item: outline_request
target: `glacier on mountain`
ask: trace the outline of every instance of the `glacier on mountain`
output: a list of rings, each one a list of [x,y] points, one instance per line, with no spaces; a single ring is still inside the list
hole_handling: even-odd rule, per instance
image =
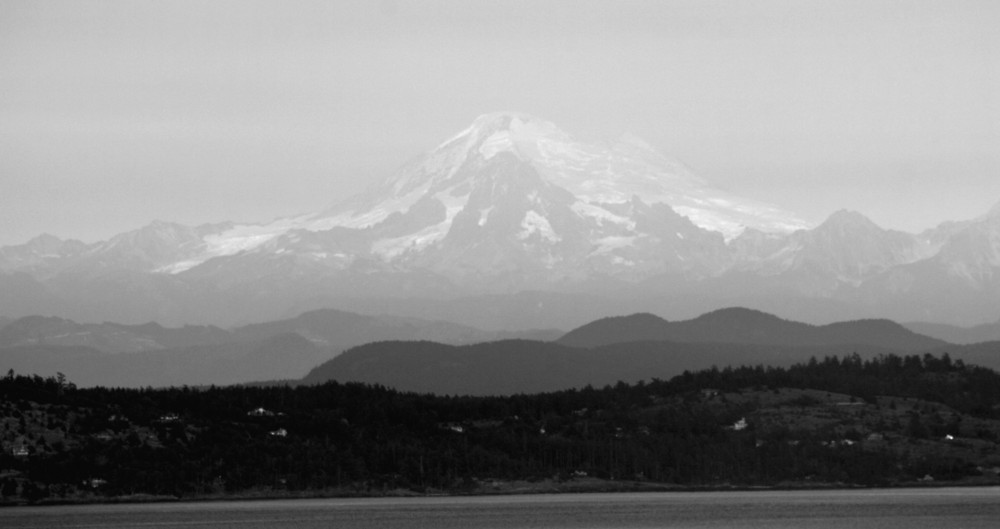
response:
[[[806,309],[825,299],[838,310],[846,306],[885,307],[889,314],[914,314],[923,319],[973,318],[984,314],[995,321],[1000,291],[1000,204],[976,219],[946,223],[916,235],[881,228],[859,213],[840,211],[812,229],[790,212],[717,189],[679,162],[662,155],[641,139],[628,135],[611,142],[579,142],[549,122],[525,114],[504,112],[484,115],[433,150],[415,158],[369,190],[319,212],[257,224],[228,223],[190,227],[160,221],[92,245],[43,235],[23,245],[0,248],[0,294],[11,300],[30,299],[34,311],[119,306],[125,315],[165,311],[186,318],[187,311],[223,313],[235,319],[234,307],[252,307],[258,300],[275,300],[275,310],[299,303],[322,305],[322,299],[415,296],[446,297],[544,291],[602,293],[645,299],[657,295],[681,305],[691,300],[784,300],[766,308],[776,310],[794,296]]]
[[[371,242],[372,252],[389,261],[412,251],[420,251],[445,239],[457,214],[467,206],[471,191],[486,183],[484,173],[502,152],[532,167],[544,182],[574,196],[570,208],[582,218],[593,220],[599,225],[611,222],[630,232],[635,230],[635,221],[606,209],[605,204],[625,203],[636,197],[649,204],[664,203],[702,228],[722,233],[726,241],[731,240],[749,226],[766,232],[788,232],[808,226],[796,216],[769,205],[731,195],[710,186],[677,161],[662,156],[642,140],[628,134],[613,144],[591,144],[578,142],[550,122],[521,113],[503,112],[480,115],[470,126],[403,168],[369,191],[316,215],[280,220],[260,226],[238,226],[206,238],[206,250],[199,256],[160,268],[163,272],[179,273],[213,257],[232,255],[255,247],[291,230],[323,231],[338,228],[358,230],[372,229],[395,215],[404,215],[420,201],[429,197],[444,204],[447,213],[440,223]],[[519,239],[527,239],[527,234],[537,232],[550,243],[563,239],[543,212],[525,212]],[[485,227],[497,205],[479,208],[477,226]],[[500,175],[493,175],[492,187],[511,185]]]

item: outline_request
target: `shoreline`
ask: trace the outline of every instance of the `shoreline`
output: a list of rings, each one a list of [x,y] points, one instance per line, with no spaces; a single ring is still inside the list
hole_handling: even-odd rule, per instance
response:
[[[349,489],[333,489],[295,492],[270,490],[250,491],[234,494],[178,496],[143,494],[112,497],[93,496],[73,498],[47,499],[36,502],[0,502],[0,508],[76,506],[95,505],[133,505],[175,503],[207,503],[334,499],[445,498],[591,494],[644,493],[697,493],[811,491],[888,490],[999,488],[1000,484],[975,481],[901,482],[887,485],[870,485],[835,483],[790,483],[774,485],[728,485],[724,484],[697,486],[631,481],[601,480],[594,478],[561,481],[545,480],[534,482],[521,481],[495,482],[469,490],[438,490],[388,489],[381,491],[361,491]],[[526,486],[521,483],[530,483],[534,486]]]

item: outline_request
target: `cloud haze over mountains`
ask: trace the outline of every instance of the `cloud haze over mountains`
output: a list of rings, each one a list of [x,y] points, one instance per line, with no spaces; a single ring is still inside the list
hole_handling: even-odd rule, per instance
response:
[[[647,311],[680,318],[724,306],[741,305],[817,322],[876,316],[905,321],[921,320],[968,325],[994,321],[1000,311],[1000,205],[970,220],[957,219],[917,234],[883,229],[859,213],[841,210],[813,228],[792,212],[718,189],[633,135],[606,143],[578,141],[551,122],[519,112],[488,113],[364,193],[322,211],[262,224],[221,223],[191,227],[162,220],[94,244],[42,235],[24,244],[0,247],[0,314],[11,318],[37,313],[90,321],[232,324],[278,318],[325,306],[359,311],[427,315],[484,328],[568,328],[608,314]]]
[[[29,316],[0,324],[0,358],[4,368],[20,373],[63,374],[78,385],[135,387],[257,383],[268,384],[316,384],[331,380],[367,382],[410,391],[476,395],[526,393],[672,377],[685,371],[721,366],[755,365],[786,366],[816,358],[859,355],[865,359],[890,354],[950,354],[953,359],[991,368],[1000,366],[995,353],[1000,326],[976,331],[982,343],[955,345],[883,319],[858,320],[818,326],[783,319],[758,311],[733,307],[714,311],[686,321],[667,321],[650,314],[602,318],[565,333],[551,329],[522,332],[491,332],[451,323],[414,318],[362,315],[328,309],[305,312],[297,317],[225,330],[209,326],[164,327],[159,325],[83,324],[62,318]]]
[[[599,318],[645,311],[674,321],[730,306],[745,306],[800,321],[824,323],[867,317],[966,326],[997,322],[1000,137],[996,57],[1000,55],[1000,3],[957,0],[949,3],[837,2],[679,0],[615,3],[593,0],[378,2],[126,2],[14,2],[0,5],[0,319],[43,314],[88,323],[234,326],[283,319],[321,308],[441,320],[485,330],[568,329]]]
[[[548,119],[580,138],[637,136],[662,153],[678,159],[715,186],[755,200],[777,204],[816,225],[839,208],[860,211],[883,227],[915,232],[987,210],[1000,196],[1000,107],[996,57],[1000,55],[1000,3],[971,0],[901,3],[895,0],[825,2],[696,0],[613,2],[591,0],[375,2],[300,0],[290,5],[269,0],[230,2],[40,2],[14,0],[0,3],[0,123],[0,246],[22,243],[43,232],[93,243],[158,218],[190,226],[227,221],[260,222],[320,209],[366,188],[417,154],[431,149],[485,111],[520,110]]]

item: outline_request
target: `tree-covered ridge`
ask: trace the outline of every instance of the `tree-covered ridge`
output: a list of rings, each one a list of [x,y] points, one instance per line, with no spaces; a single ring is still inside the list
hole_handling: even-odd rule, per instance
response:
[[[892,321],[883,319],[844,321],[823,325],[815,325],[783,319],[768,313],[741,307],[730,307],[706,313],[692,319],[671,322],[650,314],[637,314],[599,319],[576,328],[561,337],[557,343],[580,347],[596,347],[618,343],[642,341],[667,341],[685,343],[730,343],[744,345],[750,344],[793,347],[845,345],[879,347],[905,353],[916,353],[947,345],[944,341],[915,333]]]
[[[376,342],[353,348],[315,367],[302,381],[308,385],[330,381],[367,383],[420,393],[476,395],[482,396],[544,393],[588,386],[601,387],[621,381],[632,384],[654,378],[668,380],[687,371],[697,372],[716,366],[739,365],[764,365],[787,368],[811,359],[848,355],[868,359],[903,353],[898,350],[844,345],[814,346],[789,346],[727,343],[629,342],[586,348],[526,340],[506,340],[461,346],[454,346],[431,342]],[[948,348],[952,358],[996,369],[1000,343]]]
[[[941,356],[887,356],[871,360],[830,357],[785,368],[756,366],[687,372],[672,379],[539,394],[502,397],[439,397],[353,383],[292,387],[233,387],[150,389],[77,388],[62,378],[27,377],[11,373],[0,379],[0,492],[5,502],[74,500],[142,495],[191,498],[236,495],[381,494],[393,491],[504,492],[523,486],[554,490],[582,483],[604,488],[758,486],[889,485],[916,483],[922,480],[999,483],[1000,374]]]

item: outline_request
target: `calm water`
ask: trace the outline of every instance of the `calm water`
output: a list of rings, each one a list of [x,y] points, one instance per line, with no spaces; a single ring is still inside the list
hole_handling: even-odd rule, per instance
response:
[[[899,528],[1000,528],[1000,488],[948,489],[841,491],[667,493],[544,495],[456,498],[294,500],[123,505],[33,507],[0,509],[0,526],[6,529],[25,528],[180,527],[257,528],[293,527],[297,529],[328,528],[412,529],[613,528]]]

